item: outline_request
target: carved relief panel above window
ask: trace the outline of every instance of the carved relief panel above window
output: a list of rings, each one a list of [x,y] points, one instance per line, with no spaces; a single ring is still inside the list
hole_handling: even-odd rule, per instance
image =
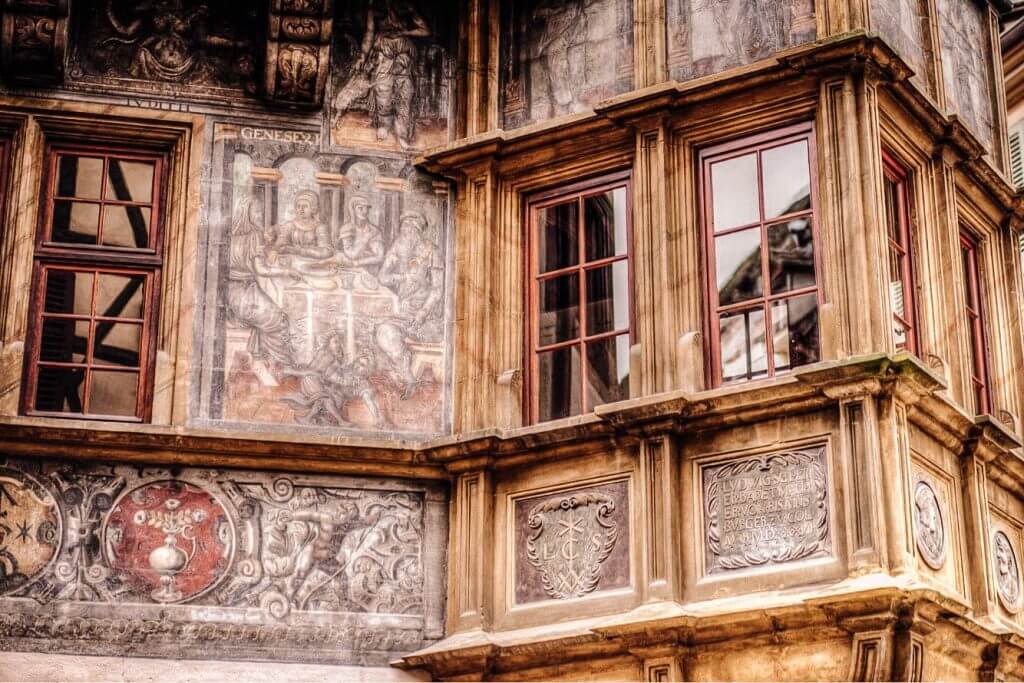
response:
[[[907,63],[915,73],[914,80],[929,96],[935,97],[935,72],[933,61],[931,18],[929,14],[930,4],[925,0],[872,0],[870,17],[872,29],[881,35],[886,41]]]
[[[958,115],[991,152],[995,141],[993,70],[991,60],[991,30],[988,9],[968,0],[938,0],[937,5],[941,60],[947,110]]]
[[[600,101],[633,88],[633,16],[631,0],[515,0],[502,4],[501,73],[501,127],[511,129],[555,117],[584,111]]]

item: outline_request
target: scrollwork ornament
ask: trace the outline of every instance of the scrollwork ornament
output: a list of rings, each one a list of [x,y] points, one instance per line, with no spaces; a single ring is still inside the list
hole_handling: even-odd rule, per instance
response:
[[[944,519],[938,498],[931,484],[926,480],[922,478],[917,481],[914,490],[915,532],[916,545],[923,561],[931,568],[935,570],[941,569],[945,562],[947,545]]]

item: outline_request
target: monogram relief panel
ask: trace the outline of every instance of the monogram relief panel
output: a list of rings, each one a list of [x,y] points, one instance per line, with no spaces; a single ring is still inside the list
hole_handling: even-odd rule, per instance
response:
[[[192,469],[172,473],[164,469],[1,460],[0,477],[0,647],[105,654],[131,644],[139,654],[227,658],[259,657],[378,665],[441,637],[446,502],[439,488],[390,481],[308,477]]]
[[[431,147],[448,142],[453,93],[453,61],[456,20],[453,8],[427,0],[382,0],[372,3],[338,3],[335,26],[329,101],[329,136],[331,145],[398,151]]]
[[[515,550],[514,581],[514,597],[517,604],[578,598],[631,585],[628,481],[622,480],[594,486],[515,500],[513,514]]]
[[[990,30],[988,10],[968,0],[937,0],[940,52],[947,105],[951,113],[958,115],[988,149],[992,150],[995,137],[993,99],[993,74],[990,52]]]
[[[705,541],[705,572],[709,574],[771,566],[829,555],[832,548],[829,502],[828,469],[825,446],[755,456],[702,466],[701,471]]]
[[[415,171],[405,159],[321,153],[318,132],[268,129],[220,123],[217,127],[207,220],[207,272],[196,342],[204,349],[193,415],[196,420],[237,426],[309,428],[368,435],[438,435],[450,426],[451,305],[449,185]]]
[[[126,0],[96,0],[76,3],[71,54],[68,66],[67,86],[73,89],[132,91],[166,97],[184,97],[220,102],[245,98],[256,93],[259,64],[265,41],[265,9],[258,3],[223,3],[193,0],[159,0],[143,3]]]
[[[914,72],[913,80],[929,95],[935,97],[935,78],[932,64],[933,56],[931,45],[931,23],[928,11],[928,3],[924,0],[871,0],[870,13],[872,28],[898,53]]]
[[[633,82],[633,29],[632,0],[514,0],[502,4],[501,74],[502,84],[501,105],[503,128],[511,129],[559,116],[584,111],[600,101],[631,89]]]
[[[784,48],[812,41],[816,38],[815,0],[667,0],[668,41],[669,53],[668,64],[671,78],[682,81],[709,75],[766,58]]]

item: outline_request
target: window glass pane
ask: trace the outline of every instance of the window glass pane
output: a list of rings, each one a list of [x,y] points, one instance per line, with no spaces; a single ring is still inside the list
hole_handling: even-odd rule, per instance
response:
[[[582,413],[581,390],[581,365],[578,345],[538,354],[537,358],[538,370],[538,385],[535,390],[539,399],[539,408],[538,417],[541,422],[576,415]]]
[[[142,339],[142,328],[141,324],[100,322],[96,324],[96,336],[94,344],[93,359],[94,364],[113,365],[139,368]]]
[[[152,201],[154,166],[152,162],[129,161],[114,159],[110,159],[108,171],[105,199],[109,200],[126,201],[148,203]]]
[[[627,254],[627,205],[625,188],[617,188],[598,195],[584,198],[585,238],[586,261],[592,261],[619,255]]]
[[[109,246],[144,248],[148,247],[151,209],[132,206],[106,205],[104,209],[102,244]]]
[[[91,374],[89,404],[89,414],[131,417],[136,415],[139,378],[138,373],[132,372],[100,371],[93,370]]]
[[[762,308],[727,314],[720,316],[720,335],[721,371],[723,382],[746,378],[761,377],[767,375],[767,357],[764,318],[764,312]]]
[[[141,319],[143,315],[145,287],[145,275],[129,275],[106,273],[100,273],[97,292],[96,316]]]
[[[894,319],[893,322],[893,329],[895,345],[898,347],[904,347],[907,343],[908,332],[907,328],[900,320]]]
[[[726,305],[762,296],[762,269],[760,245],[760,228],[755,227],[715,238],[716,260],[716,277],[720,305]]]
[[[82,272],[54,269],[50,269],[45,272],[44,305],[44,311],[50,313],[60,313],[91,316],[91,309],[94,275],[90,272]]]
[[[593,335],[618,330],[625,330],[629,328],[630,320],[629,308],[628,265],[627,261],[618,261],[610,265],[590,270],[586,272],[587,320],[587,335]]]
[[[69,155],[58,156],[57,167],[56,196],[92,199],[100,199],[100,193],[103,170],[103,162],[101,158],[84,157]]]
[[[782,215],[810,209],[810,188],[808,152],[806,139],[796,142],[767,150],[762,153],[765,216],[766,220]]]
[[[83,397],[85,370],[81,368],[56,368],[44,366],[39,366],[38,370],[35,409],[41,411],[56,412],[79,413],[83,412]]]
[[[899,195],[897,183],[890,178],[886,176],[883,181],[884,187],[884,194],[885,216],[888,237],[898,244],[902,245],[902,240],[899,228]]]
[[[711,167],[711,177],[713,209],[713,227],[717,231],[757,222],[760,217],[757,182],[757,167],[756,154],[752,153],[746,155],[715,163]]]
[[[628,333],[587,343],[587,358],[588,370],[586,379],[587,387],[588,407],[592,408],[598,405],[628,399],[629,395],[629,356],[630,346]]]
[[[815,270],[813,236],[810,219],[802,218],[767,226],[772,294],[813,286],[815,282]]]
[[[579,244],[578,203],[575,199],[569,202],[538,210],[537,215],[538,263],[539,272],[543,273],[578,264],[579,256]]]
[[[51,241],[75,244],[96,244],[97,240],[99,216],[99,205],[87,203],[59,200],[54,202]]]
[[[543,346],[577,338],[580,332],[579,317],[579,274],[573,274],[540,281],[539,321],[539,344]]]
[[[40,338],[40,361],[71,363],[85,363],[90,326],[90,321],[63,319],[50,319],[43,320]]]
[[[774,363],[777,371],[819,361],[819,344],[817,302],[816,294],[811,293],[773,303],[772,310]]]

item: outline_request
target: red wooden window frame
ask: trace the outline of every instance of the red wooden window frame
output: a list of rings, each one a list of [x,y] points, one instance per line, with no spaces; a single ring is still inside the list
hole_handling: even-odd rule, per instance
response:
[[[985,324],[985,307],[979,256],[980,241],[965,230],[960,232],[960,240],[965,290],[965,313],[970,336],[971,364],[970,378],[975,398],[975,409],[978,414],[988,414],[991,410],[991,398],[990,381]]]
[[[911,218],[909,187],[909,174],[893,157],[882,151],[884,179],[894,185],[896,194],[896,241],[887,231],[887,242],[890,259],[887,265],[891,266],[891,260],[895,259],[899,264],[899,273],[890,273],[890,282],[896,274],[902,283],[905,316],[901,317],[893,310],[894,325],[902,325],[905,335],[905,343],[896,343],[896,348],[904,348],[908,351],[915,354],[919,353],[919,344],[917,322],[916,280],[913,262],[913,239],[911,225]]]
[[[823,302],[823,290],[821,260],[821,244],[817,218],[818,202],[816,176],[817,164],[814,123],[807,122],[749,136],[703,149],[699,155],[699,187],[705,279],[705,295],[707,302],[705,360],[711,371],[712,387],[723,385],[722,373],[719,316],[724,313],[761,310],[765,316],[766,368],[765,378],[789,372],[792,368],[776,371],[774,360],[771,307],[774,303],[815,293],[819,316]],[[760,226],[761,246],[769,244],[767,226],[805,217],[810,221],[814,255],[815,285],[770,295],[769,249],[761,248],[762,296],[724,306],[720,305],[716,276],[715,238]],[[810,205],[808,209],[769,218],[765,217],[761,154],[765,151],[800,141],[807,141]],[[757,221],[715,232],[712,218],[714,189],[711,176],[713,164],[752,153],[757,153],[757,174],[759,217]],[[750,380],[741,378],[727,382],[731,384]],[[818,326],[820,358],[820,316]]]
[[[635,342],[635,315],[632,253],[633,249],[632,190],[632,173],[627,171],[603,175],[599,177],[535,194],[527,199],[525,210],[525,245],[524,256],[526,324],[524,349],[526,373],[524,379],[523,410],[530,424],[540,421],[538,357],[541,353],[578,346],[580,350],[581,415],[591,412],[586,389],[587,381],[587,345],[596,342],[628,334],[631,347]],[[628,330],[617,329],[592,335],[587,335],[586,290],[586,272],[618,262],[627,262],[627,271],[629,307]],[[626,253],[588,262],[585,258],[586,252],[584,199],[621,188],[625,189],[626,203]],[[577,203],[578,255],[577,264],[540,274],[538,262],[537,215],[539,210],[573,201]],[[562,277],[576,273],[579,278],[579,333],[575,338],[540,346],[539,301],[540,283],[556,277]]]
[[[123,147],[52,143],[47,145],[44,162],[39,219],[35,246],[21,407],[22,415],[129,422],[145,422],[151,419],[158,309],[162,264],[164,200],[168,164],[166,154]],[[75,202],[98,205],[97,244],[79,244],[52,240],[52,227],[55,202],[62,199],[57,193],[58,157],[63,155],[103,159],[100,199],[75,198]],[[95,371],[137,373],[136,405],[134,415],[109,415],[89,411],[91,379]],[[39,370],[45,367],[82,369],[82,412],[37,410],[35,406],[39,387]],[[136,206],[150,209],[148,242],[145,248],[101,245],[105,206]],[[45,312],[45,289],[48,272],[93,273],[89,313]],[[43,320],[63,320],[85,322],[89,330],[84,358],[81,363],[41,360]],[[143,280],[142,318],[110,316],[96,309],[100,274],[139,277]],[[145,162],[154,164],[151,202],[106,198],[110,159]],[[138,369],[96,362],[94,349],[100,328],[109,329],[115,323],[141,326]]]

